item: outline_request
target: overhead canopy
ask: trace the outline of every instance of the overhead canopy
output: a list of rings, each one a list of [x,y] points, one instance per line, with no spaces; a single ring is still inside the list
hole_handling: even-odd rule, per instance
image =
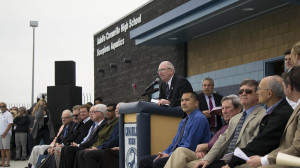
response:
[[[244,21],[283,7],[297,1],[291,0],[192,0],[156,18],[144,24],[130,32],[130,38],[135,40],[136,45],[174,45],[186,42],[198,38],[207,34],[224,28]]]

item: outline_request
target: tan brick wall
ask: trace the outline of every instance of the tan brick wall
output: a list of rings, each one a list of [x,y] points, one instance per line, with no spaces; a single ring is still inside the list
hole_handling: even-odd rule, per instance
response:
[[[290,6],[270,13],[227,28],[210,34],[192,41],[188,43],[188,57],[187,61],[188,67],[187,71],[189,76],[230,67],[255,61],[276,57],[282,55],[287,49],[291,48],[294,43],[300,40],[300,6]]]

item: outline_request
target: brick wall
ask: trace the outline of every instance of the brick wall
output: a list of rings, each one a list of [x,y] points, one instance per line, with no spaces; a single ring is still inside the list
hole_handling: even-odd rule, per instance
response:
[[[295,42],[300,40],[300,6],[290,6],[280,10],[261,16],[210,34],[195,40],[188,43],[187,70],[188,76],[191,76],[235,66],[265,59],[276,57],[282,55],[286,50],[290,49]]]

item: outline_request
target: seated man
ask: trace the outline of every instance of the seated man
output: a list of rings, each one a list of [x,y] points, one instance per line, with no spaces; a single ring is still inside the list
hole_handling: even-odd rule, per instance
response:
[[[87,137],[86,142],[82,143],[79,145],[73,143],[71,146],[66,147],[64,153],[63,153],[65,160],[65,167],[68,168],[72,168],[77,165],[76,162],[78,154],[79,156],[80,151],[82,151],[88,148],[94,147],[100,145],[106,140],[108,139],[111,133],[113,128],[118,121],[119,120],[115,118],[115,113],[109,114],[108,114],[107,110],[107,106],[102,104],[97,104],[99,105],[93,106],[95,107],[94,111],[91,111],[93,119],[101,118],[105,118],[107,121],[104,126],[101,126],[101,130],[99,127],[99,131],[94,131],[91,135],[92,138],[88,138]],[[109,105],[109,107],[113,106],[115,109],[115,105]],[[78,160],[80,159],[79,157]]]
[[[166,149],[162,152],[157,155],[147,156],[142,157],[139,163],[139,167],[142,168],[151,167],[160,168],[164,167],[165,163],[166,163],[173,152],[177,147],[183,147],[187,148],[191,150],[195,150],[197,145],[197,144],[209,142],[211,136],[208,122],[205,116],[200,112],[199,107],[199,103],[197,95],[195,92],[187,92],[183,94],[181,100],[181,107],[183,111],[187,114],[187,117],[181,120],[180,124],[179,124],[177,133],[173,140],[171,145]]]
[[[63,125],[61,127],[57,135],[50,145],[38,145],[33,148],[32,152],[28,161],[29,167],[31,166],[33,168],[36,166],[37,160],[39,155],[44,153],[47,149],[55,146],[56,142],[59,142],[63,140],[68,137],[70,132],[71,132],[70,129],[71,128],[73,124],[72,119],[72,112],[69,110],[64,110],[61,116]]]
[[[286,100],[283,90],[282,82],[282,78],[278,76],[269,76],[262,79],[260,83],[257,91],[259,99],[259,103],[265,104],[268,108],[264,117],[261,122],[259,127],[259,131],[256,137],[254,137],[252,141],[245,146],[245,147],[240,149],[249,157],[255,155],[264,155],[270,152],[279,146],[280,140],[282,136],[285,126],[293,110]],[[223,167],[234,167],[246,163],[244,160],[234,155],[233,155],[229,161],[227,165]]]
[[[102,144],[95,147],[93,147],[83,152],[80,152],[78,155],[77,161],[76,162],[76,166],[81,168],[82,167],[97,167],[98,163],[102,162],[100,161],[107,158],[100,157],[103,155],[101,155],[103,151],[103,150],[108,149],[115,147],[119,147],[119,122],[117,122],[113,129],[113,130],[108,140],[104,141]],[[107,113],[115,113],[116,119],[119,118],[119,112],[118,114],[120,102],[116,107],[110,106],[107,111],[109,112]],[[107,165],[107,167],[111,168],[112,165]],[[114,165],[116,164],[116,163],[110,163]],[[117,164],[118,166],[118,161],[117,159]],[[111,160],[108,161],[111,162]]]
[[[240,101],[243,107],[243,112],[238,114],[230,119],[228,129],[221,135],[207,154],[200,160],[189,160],[187,166],[188,167],[197,167],[201,166],[205,168],[207,166],[211,167],[215,167],[219,168],[225,165],[226,163],[220,159],[227,153],[233,152],[236,147],[244,147],[257,135],[258,131],[258,127],[261,120],[265,114],[265,109],[258,105],[258,97],[256,91],[258,84],[255,80],[248,79],[241,82],[240,87],[239,93]],[[189,151],[193,153],[193,151]]]
[[[300,157],[300,147],[299,140],[300,134],[299,136],[300,129],[299,131],[300,115],[300,80],[299,76],[300,72],[300,66],[296,66],[283,73],[282,78],[283,76],[283,83],[284,91],[287,97],[292,101],[297,102],[297,107],[295,108],[288,121],[283,132],[279,147],[263,157],[258,156],[258,155],[250,157],[250,161],[249,159],[246,163],[252,167],[257,167],[263,165],[262,168],[268,167],[272,168],[287,167],[289,166],[276,165],[276,159],[278,152],[280,152],[291,155],[295,156]]]
[[[209,143],[205,143],[197,145],[196,151],[192,153],[188,149],[180,147],[175,150],[169,159],[165,166],[165,168],[184,167],[186,166],[188,160],[194,160],[203,158],[206,154],[212,147],[215,142],[217,141],[218,137],[226,131],[228,127],[229,120],[237,114],[241,112],[242,108],[242,106],[239,99],[236,95],[228,95],[230,96],[225,96],[221,101],[222,105],[222,109],[223,117],[225,121],[226,124],[218,131],[210,141]]]

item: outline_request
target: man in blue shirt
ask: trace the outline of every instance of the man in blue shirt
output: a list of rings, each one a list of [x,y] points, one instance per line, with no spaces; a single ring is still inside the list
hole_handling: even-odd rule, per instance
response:
[[[187,92],[182,95],[181,102],[181,107],[183,111],[187,114],[187,117],[182,120],[179,125],[177,133],[170,146],[162,152],[159,152],[158,155],[145,156],[140,160],[139,167],[142,168],[163,168],[167,161],[169,157],[177,147],[184,147],[194,151],[196,148],[197,144],[202,143],[208,143],[211,137],[209,125],[207,120],[203,113],[199,109],[199,103],[196,92]]]

